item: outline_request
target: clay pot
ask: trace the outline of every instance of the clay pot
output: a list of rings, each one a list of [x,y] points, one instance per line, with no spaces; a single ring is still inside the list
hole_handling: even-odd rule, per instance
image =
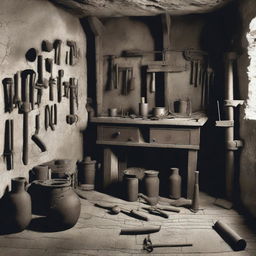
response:
[[[95,174],[96,170],[95,166],[96,162],[95,160],[91,160],[91,156],[87,156],[83,161],[79,163],[79,179],[80,187],[84,190],[94,190],[95,184]]]
[[[124,177],[124,181],[123,179],[124,185],[124,196],[125,200],[130,201],[132,202],[137,201],[138,197],[138,193],[139,183],[138,178],[134,175],[125,174]]]
[[[35,166],[32,171],[33,179],[34,180],[46,180],[50,178],[49,171],[49,170],[48,166],[42,165],[37,165],[39,166]]]
[[[177,168],[171,168],[171,175],[169,177],[169,197],[173,199],[179,199],[181,196],[181,178],[179,174],[179,169]]]
[[[145,174],[144,179],[145,193],[147,197],[152,198],[158,198],[159,196],[159,184],[158,171],[150,170],[146,170],[144,174]]]
[[[14,232],[18,232],[22,231],[29,225],[32,218],[31,203],[31,199],[29,194],[25,191],[26,179],[23,177],[12,178],[11,183],[12,188],[11,192],[7,193],[2,200],[1,204],[1,229],[7,231]]]
[[[47,216],[48,221],[49,225],[53,226],[60,229],[65,229],[73,227],[77,222],[80,215],[81,205],[79,197],[76,194],[71,187],[71,181],[64,179],[50,179],[52,180],[40,181],[34,181],[31,186],[31,187],[35,188],[31,191],[37,192],[32,196],[32,200],[35,194],[36,196],[33,201],[33,204],[36,203],[35,199],[38,199],[38,204],[44,207],[43,210],[41,206],[41,213]]]

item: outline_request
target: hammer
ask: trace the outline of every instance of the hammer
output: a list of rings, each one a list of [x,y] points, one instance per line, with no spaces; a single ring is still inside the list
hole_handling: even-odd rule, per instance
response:
[[[150,235],[149,235],[144,239],[143,244],[143,250],[145,250],[149,252],[152,252],[154,248],[167,247],[186,247],[193,246],[193,244],[189,243],[180,243],[174,244],[176,243],[170,244],[152,244],[152,242],[150,238]]]
[[[61,54],[61,47],[62,41],[58,39],[54,41],[53,45],[55,52],[54,59],[54,63],[58,65],[60,65],[61,59],[60,60]]]

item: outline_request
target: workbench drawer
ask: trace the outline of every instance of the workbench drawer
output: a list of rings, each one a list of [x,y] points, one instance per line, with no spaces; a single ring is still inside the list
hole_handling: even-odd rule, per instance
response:
[[[169,128],[171,129],[165,128],[150,128],[150,143],[167,144],[188,145],[199,145],[200,131],[199,129],[185,129],[177,128],[179,129]]]
[[[98,140],[108,141],[125,142],[139,142],[140,140],[140,133],[139,128],[135,127],[112,126],[98,126]]]

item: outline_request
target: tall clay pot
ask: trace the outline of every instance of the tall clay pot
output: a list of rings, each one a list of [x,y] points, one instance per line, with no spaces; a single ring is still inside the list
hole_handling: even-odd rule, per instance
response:
[[[144,181],[145,189],[145,194],[150,198],[158,198],[159,196],[159,182],[158,173],[160,172],[153,170],[149,170],[145,171]]]
[[[1,230],[12,232],[18,232],[22,231],[29,225],[32,218],[31,203],[31,199],[29,194],[25,191],[26,179],[23,177],[12,178],[11,182],[12,190],[3,197],[1,208]]]
[[[83,161],[79,163],[79,179],[80,187],[84,190],[94,190],[95,184],[95,174],[96,170],[95,166],[96,162],[95,160],[92,160],[90,156],[87,156]]]
[[[124,177],[123,184],[124,182],[124,196],[125,200],[130,201],[132,202],[137,201],[138,197],[138,191],[139,183],[138,178],[134,175],[125,174]]]
[[[179,169],[177,168],[171,168],[171,175],[169,177],[169,197],[173,199],[179,199],[181,196],[181,178],[179,174]]]

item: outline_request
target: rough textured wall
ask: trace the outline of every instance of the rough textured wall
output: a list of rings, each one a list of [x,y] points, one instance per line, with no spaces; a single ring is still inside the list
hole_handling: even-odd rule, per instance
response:
[[[240,182],[241,198],[243,203],[250,211],[256,217],[256,202],[255,198],[256,190],[256,145],[255,141],[256,135],[256,120],[244,120],[244,109],[241,109],[240,122],[240,137],[244,140],[245,144],[241,152],[240,171]],[[242,20],[241,42],[242,50],[243,54],[239,57],[238,62],[238,73],[241,99],[248,99],[248,86],[249,82],[247,74],[248,66],[250,62],[247,51],[248,43],[246,35],[249,31],[249,25],[251,21],[256,15],[256,2],[253,0],[242,0],[240,4],[239,8]]]
[[[80,25],[79,19],[64,11],[58,8],[51,3],[45,0],[23,0],[19,1],[11,0],[4,0],[0,2],[0,73],[1,81],[7,77],[12,77],[17,71],[21,71],[27,69],[32,69],[36,70],[36,62],[27,62],[25,59],[25,54],[28,49],[33,47],[41,51],[41,44],[42,40],[48,40],[52,42],[56,39],[60,39],[63,41],[62,54],[62,66],[54,65],[53,76],[57,76],[58,69],[64,69],[64,75],[63,80],[67,81],[71,77],[75,77],[79,79],[79,108],[77,112],[80,120],[75,124],[69,126],[66,122],[66,116],[69,112],[69,100],[63,97],[61,103],[56,102],[56,93],[54,102],[49,102],[49,89],[44,90],[41,107],[34,110],[29,113],[29,163],[27,166],[23,165],[22,160],[23,130],[23,115],[18,113],[17,108],[11,113],[4,113],[4,103],[3,86],[1,86],[0,95],[0,132],[1,136],[0,141],[0,150],[3,154],[4,148],[4,124],[6,119],[14,119],[14,170],[7,171],[2,154],[0,160],[0,190],[1,194],[12,177],[19,176],[27,176],[29,169],[38,164],[44,162],[54,159],[67,158],[75,160],[82,158],[82,135],[81,131],[85,129],[87,121],[87,114],[85,109],[86,91],[86,70],[85,55],[86,43],[84,33]],[[57,103],[58,109],[58,124],[53,132],[50,128],[45,132],[44,125],[44,106],[47,104],[53,105],[53,103]],[[80,50],[80,58],[79,63],[75,66],[66,65],[64,59],[66,50],[70,49],[66,45],[66,39],[76,41]],[[42,153],[31,139],[31,135],[35,133],[35,115],[40,114],[40,128],[39,136],[47,146],[47,151]],[[43,53],[44,58],[52,58],[54,55],[54,51],[47,53]],[[44,71],[44,75],[47,80],[50,75]],[[53,90],[56,92],[56,85]]]

